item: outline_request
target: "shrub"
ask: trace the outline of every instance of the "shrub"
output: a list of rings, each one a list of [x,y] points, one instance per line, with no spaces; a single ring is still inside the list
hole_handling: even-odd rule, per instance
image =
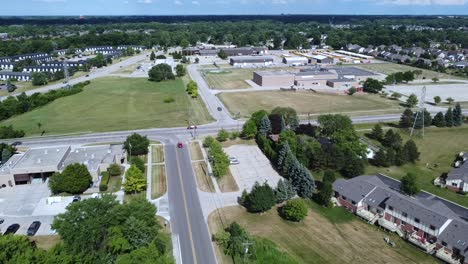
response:
[[[108,187],[107,184],[100,184],[99,186],[99,190],[102,192],[107,191]]]
[[[228,133],[225,129],[221,129],[218,133],[217,138],[218,141],[222,142],[226,141],[229,137],[229,131]]]
[[[307,215],[308,208],[306,202],[302,199],[294,199],[290,200],[282,207],[281,212],[281,216],[286,220],[298,222],[304,219]]]
[[[215,140],[213,137],[209,136],[205,138],[203,142],[203,147],[206,148],[210,148],[212,144]]]
[[[126,141],[124,143],[124,149],[131,155],[136,156],[140,155],[144,155],[148,153],[149,141],[147,137],[136,133],[133,134],[127,137]]]
[[[142,172],[146,171],[145,170],[145,162],[139,157],[134,156],[130,158],[130,164],[135,166]]]
[[[108,184],[110,176],[111,175],[107,172],[102,172],[101,175],[102,176],[101,179],[101,184]]]
[[[165,97],[163,101],[165,102],[163,103],[171,103],[175,101],[174,97],[170,96],[171,97]]]
[[[236,131],[235,131],[231,132],[231,133],[229,137],[230,140],[234,140],[238,138],[240,136],[240,132]]]
[[[251,191],[247,196],[245,200],[245,205],[248,211],[254,213],[264,212],[270,209],[275,205],[276,201],[276,197],[274,191],[266,182],[262,186],[256,182]]]
[[[121,167],[117,164],[113,163],[115,164],[112,164],[108,167],[107,172],[108,172],[110,176],[117,176],[121,175],[122,171],[121,172]]]

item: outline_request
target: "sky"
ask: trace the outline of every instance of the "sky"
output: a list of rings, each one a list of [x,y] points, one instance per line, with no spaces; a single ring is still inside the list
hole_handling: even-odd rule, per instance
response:
[[[199,15],[214,14],[218,15],[267,14],[349,14],[362,15],[386,14],[451,15],[468,15],[468,0],[0,0],[0,16],[11,15],[65,15],[69,16],[92,15]]]

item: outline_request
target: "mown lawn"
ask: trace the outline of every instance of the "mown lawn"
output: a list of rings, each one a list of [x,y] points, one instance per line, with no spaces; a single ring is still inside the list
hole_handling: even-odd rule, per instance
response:
[[[253,235],[271,240],[278,246],[279,250],[284,251],[296,259],[298,263],[358,263],[362,264],[385,263],[438,263],[436,259],[424,253],[396,236],[385,232],[360,220],[353,216],[349,221],[334,222],[323,216],[323,212],[318,214],[316,206],[312,206],[305,220],[299,223],[288,222],[280,218],[275,207],[264,214],[250,214],[243,208],[239,206],[218,209],[209,216],[209,227],[211,233],[215,233],[235,221],[245,228]],[[219,263],[232,263],[229,257],[225,256],[220,248],[215,243],[215,249]],[[396,247],[391,247],[383,241],[386,236],[396,243]]]
[[[463,78],[452,75],[447,74],[429,70],[419,68],[406,65],[384,62],[386,63],[379,63],[352,65],[345,65],[350,66],[362,68],[366,70],[382,73],[387,75],[392,73],[409,71],[420,70],[422,71],[422,75],[414,76],[418,79],[426,78],[429,82],[432,78],[436,77],[440,79],[463,79]]]
[[[235,115],[240,112],[241,117],[249,117],[254,112],[262,109],[269,111],[278,106],[285,107],[292,107],[300,114],[304,115],[311,114],[336,113],[354,113],[360,115],[373,115],[384,114],[391,110],[395,111],[398,113],[404,110],[398,101],[386,99],[376,95],[356,95],[350,96],[319,93],[315,93],[311,91],[299,91],[295,92],[287,91],[256,91],[254,92],[221,93],[219,97],[233,115]]]
[[[188,109],[192,108],[191,121],[199,124],[206,123],[211,119],[201,99],[190,99],[186,93],[183,80],[177,80],[158,83],[148,81],[146,78],[125,78],[113,77],[93,80],[89,86],[85,87],[84,91],[75,95],[59,99],[45,106],[24,114],[11,118],[0,123],[0,125],[12,125],[17,129],[23,129],[27,135],[38,135],[45,129],[46,134],[55,134],[77,132],[97,132],[138,129],[157,127],[187,126]],[[171,103],[164,103],[164,98],[172,97],[176,100]],[[36,125],[40,122],[42,125],[41,129]]]
[[[418,183],[422,189],[429,192],[464,206],[468,206],[468,196],[464,196],[445,189],[440,188],[433,185],[433,180],[443,174],[453,169],[452,165],[456,155],[462,151],[468,151],[468,142],[467,138],[468,132],[468,124],[461,127],[453,128],[438,128],[434,127],[426,128],[424,139],[420,136],[413,136],[413,139],[416,143],[421,154],[419,161],[414,164],[409,164],[399,167],[394,166],[386,168],[371,166],[367,166],[366,170],[366,174],[382,173],[399,180],[409,172],[415,173]],[[398,130],[405,141],[410,138],[407,130]],[[369,133],[360,130],[360,134]]]
[[[151,195],[151,199],[155,199],[160,197],[165,194],[167,190],[166,181],[166,176],[165,165],[154,165],[152,166],[152,170]]]

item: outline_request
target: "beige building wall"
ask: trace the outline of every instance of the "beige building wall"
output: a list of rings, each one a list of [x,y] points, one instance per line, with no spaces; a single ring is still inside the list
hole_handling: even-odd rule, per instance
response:
[[[260,86],[269,87],[273,86],[276,87],[289,87],[293,85],[294,85],[294,75],[292,74],[278,75],[273,75],[263,76],[255,72],[254,73],[253,81]]]

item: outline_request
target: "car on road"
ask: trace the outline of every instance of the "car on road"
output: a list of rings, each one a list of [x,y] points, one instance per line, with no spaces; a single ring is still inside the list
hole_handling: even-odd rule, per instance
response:
[[[233,156],[229,156],[229,160],[237,160],[237,157]]]
[[[197,126],[193,125],[191,125],[187,127],[188,130],[197,129]]]
[[[219,111],[222,111],[222,107],[217,107],[218,112]]]
[[[16,223],[11,225],[10,225],[5,232],[4,235],[13,234],[15,234],[19,228],[20,226],[20,225]]]
[[[23,143],[20,141],[16,141],[11,144],[13,146],[21,145]]]
[[[72,202],[76,202],[81,201],[81,197],[79,196],[74,196]]]
[[[89,74],[88,74],[84,77],[89,77]]]
[[[39,221],[34,221],[29,227],[27,231],[27,235],[30,236],[34,236],[40,227],[41,226],[41,222]]]
[[[178,142],[177,145],[178,148],[183,148],[183,143],[182,142]]]
[[[230,165],[235,165],[240,164],[240,163],[236,157],[230,156],[229,159]]]
[[[0,224],[3,224],[4,223],[4,219],[2,218],[0,218]]]

